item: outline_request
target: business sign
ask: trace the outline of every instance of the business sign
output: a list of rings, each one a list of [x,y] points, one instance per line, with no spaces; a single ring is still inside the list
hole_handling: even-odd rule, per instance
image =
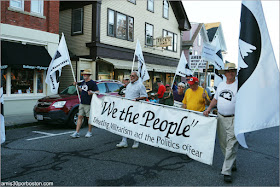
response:
[[[159,47],[165,47],[172,46],[172,37],[170,36],[166,36],[168,37],[162,37],[156,38],[156,46]]]
[[[190,158],[209,165],[212,165],[214,150],[216,132],[217,120],[215,117],[206,117],[183,109],[179,109],[175,107],[171,107],[161,106],[146,102],[137,102],[114,96],[104,96],[100,99],[94,94],[92,97],[89,123],[97,127],[122,136],[138,141],[142,143],[174,152],[188,155]]]
[[[201,58],[203,57],[199,55],[190,55],[190,59],[189,61],[190,65],[190,69],[194,69],[192,70],[197,69],[195,70],[200,69],[206,69],[206,63],[207,61]]]

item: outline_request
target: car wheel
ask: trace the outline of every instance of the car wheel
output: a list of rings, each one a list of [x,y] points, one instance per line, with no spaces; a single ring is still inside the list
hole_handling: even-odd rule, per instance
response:
[[[76,128],[78,119],[78,108],[77,108],[73,110],[68,121],[68,125],[72,128]],[[87,124],[86,120],[83,119],[82,123],[82,127],[86,126]]]

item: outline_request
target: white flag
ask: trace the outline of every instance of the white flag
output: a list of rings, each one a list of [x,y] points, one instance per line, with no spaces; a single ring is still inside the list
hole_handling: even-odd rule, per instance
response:
[[[217,37],[213,39],[212,43],[215,47],[216,45],[214,57],[214,61],[212,62],[210,62],[214,65],[215,69],[214,84],[214,86],[218,87],[216,86],[218,86],[220,82],[226,81],[226,77],[223,75],[218,73],[218,70],[224,69],[224,65],[223,58],[221,51],[220,43],[218,41],[218,37]]]
[[[188,63],[185,56],[183,50],[182,52],[181,57],[176,70],[176,75],[178,75],[182,77],[186,77],[187,75],[191,75],[192,73],[192,71],[190,69],[188,65]]]
[[[150,79],[146,66],[143,55],[140,43],[138,39],[137,40],[136,48],[135,50],[135,54],[138,58],[138,71],[140,75],[139,79],[143,82]]]
[[[0,94],[1,110],[1,114],[0,118],[1,122],[1,144],[5,142],[6,138],[5,133],[5,127],[4,118],[4,114],[3,107],[4,109],[3,105],[4,107],[3,91],[3,87],[1,87],[0,90]]]
[[[68,50],[65,39],[64,35],[62,32],[62,37],[59,44],[58,48],[49,66],[45,82],[51,87],[51,92],[53,93],[57,93],[59,85],[59,78],[61,74],[62,67],[63,67],[70,64],[71,63],[69,55]]]
[[[240,23],[239,48],[239,53],[238,51],[239,59],[238,64],[240,69],[238,73],[238,92],[236,97],[235,118],[235,135],[240,145],[246,148],[248,147],[245,140],[244,133],[245,133],[271,127],[279,126],[279,72],[270,39],[263,12],[262,6],[260,1],[243,1],[242,5]]]

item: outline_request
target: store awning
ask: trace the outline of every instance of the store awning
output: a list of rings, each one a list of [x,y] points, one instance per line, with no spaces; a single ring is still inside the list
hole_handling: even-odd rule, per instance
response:
[[[98,58],[98,60],[104,61],[104,62],[112,64],[114,67],[114,69],[124,69],[131,70],[132,66],[132,61],[128,61],[115,59],[105,58]],[[147,70],[150,71],[160,72],[167,73],[175,73],[177,67],[164,66],[162,65],[150,64],[146,63]],[[137,62],[135,62],[134,67],[135,71],[136,70],[138,69],[138,65]]]
[[[25,68],[33,69],[43,67],[48,67],[52,59],[51,58],[47,50],[42,46],[38,46],[26,44],[26,45],[20,43],[4,41],[1,41],[1,65],[16,66],[14,67],[19,66]]]

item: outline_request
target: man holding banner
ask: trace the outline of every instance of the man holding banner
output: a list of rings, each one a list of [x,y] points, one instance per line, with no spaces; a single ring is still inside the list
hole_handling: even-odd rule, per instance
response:
[[[220,74],[225,74],[227,81],[225,82],[221,82],[218,86],[216,93],[209,107],[205,110],[203,114],[207,117],[211,110],[217,103],[218,112],[219,110],[218,117],[218,121],[217,132],[219,139],[220,145],[222,152],[225,157],[221,173],[224,175],[224,182],[232,182],[231,173],[232,171],[236,171],[236,155],[238,148],[238,143],[234,134],[234,121],[235,107],[237,88],[237,82],[235,79],[237,72],[237,70],[234,63],[225,63],[225,69],[219,71]]]
[[[145,87],[139,78],[140,76],[138,72],[134,71],[133,71],[130,76],[130,83],[127,85],[125,94],[125,98],[130,99],[137,101],[141,100],[145,100],[148,96],[146,92],[146,88]],[[124,148],[128,147],[127,140],[127,138],[126,137],[122,137],[122,141],[118,144],[116,146],[120,148]],[[138,148],[139,144],[139,142],[138,141],[134,141],[132,148]]]

